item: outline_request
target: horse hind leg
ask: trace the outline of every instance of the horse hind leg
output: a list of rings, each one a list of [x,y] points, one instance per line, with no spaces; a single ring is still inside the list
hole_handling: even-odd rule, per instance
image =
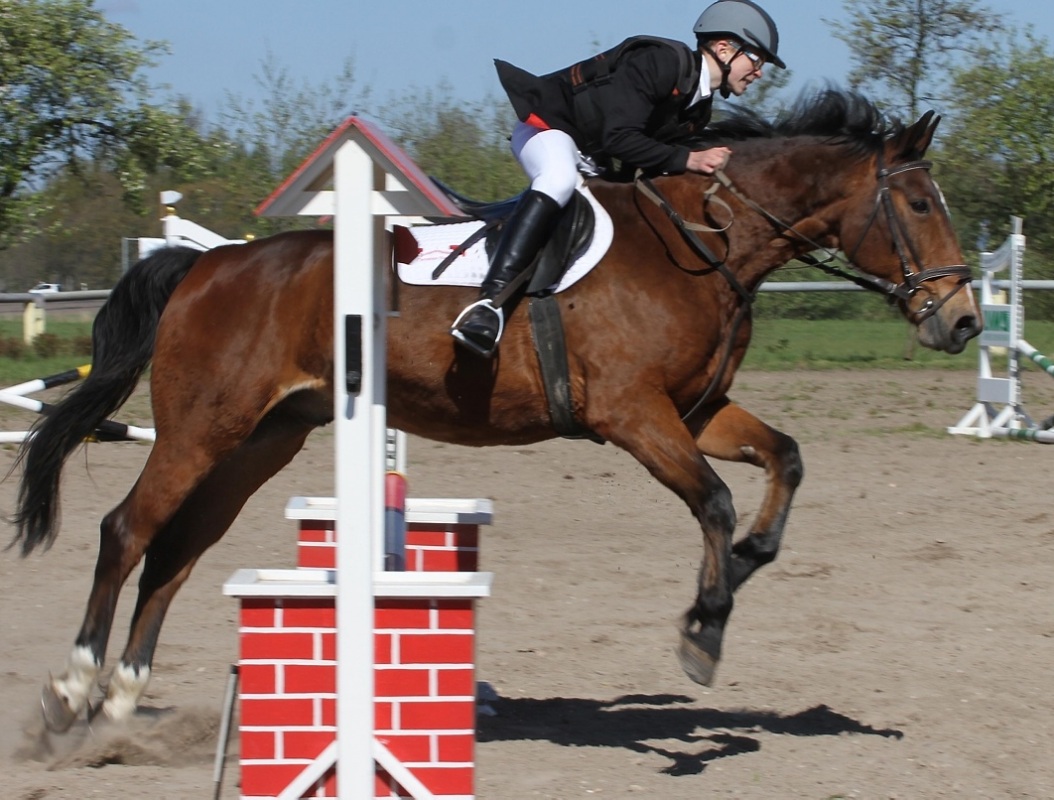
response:
[[[42,691],[41,698],[41,709],[46,728],[52,732],[61,733],[66,731],[83,711],[96,684],[101,667],[101,663],[90,646],[77,644],[70,653],[64,672],[59,676],[50,675]]]
[[[123,502],[104,518],[100,526],[100,544],[92,586],[83,622],[63,673],[57,677],[51,675],[42,693],[42,708],[45,724],[50,731],[59,732],[67,730],[87,706],[102,668],[119,594],[128,576],[140,560],[148,535],[129,536],[125,510],[133,501],[138,484]]]
[[[236,433],[231,434],[232,445],[223,448],[207,441],[207,421],[202,430],[191,429],[181,441],[173,443],[167,437],[159,437],[136,484],[122,502],[105,517],[100,526],[100,542],[93,583],[83,621],[64,673],[49,680],[44,689],[42,703],[45,722],[49,729],[58,732],[66,730],[86,707],[103,664],[119,595],[123,585],[157,534],[173,516],[198,484],[238,441]]]
[[[706,420],[697,440],[700,451],[708,456],[726,461],[748,463],[763,469],[766,475],[766,490],[761,506],[748,534],[732,546],[730,587],[734,592],[758,569],[776,558],[794,494],[803,477],[803,467],[798,446],[794,439],[770,427],[736,404],[725,401]]]
[[[155,650],[163,621],[172,600],[187,579],[201,554],[224,535],[250,496],[265,482],[290,462],[302,446],[313,425],[296,419],[274,414],[264,420],[253,436],[215,467],[192,492],[146,550],[137,603],[126,647],[111,676],[102,712],[107,719],[117,721],[130,717],[135,711],[150,678]]]

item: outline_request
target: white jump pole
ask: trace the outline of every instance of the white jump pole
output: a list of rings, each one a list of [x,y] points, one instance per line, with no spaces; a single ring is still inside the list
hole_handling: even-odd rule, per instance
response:
[[[373,796],[375,786],[373,609],[375,577],[383,574],[385,509],[384,484],[387,449],[386,420],[386,221],[392,217],[457,214],[457,209],[403,153],[367,122],[350,116],[256,211],[266,216],[332,216],[334,220],[334,312],[335,524],[341,534],[337,542],[334,574],[337,623],[336,739],[281,796],[299,797],[297,788],[314,782],[336,764],[339,797],[357,800]]]
[[[336,453],[336,528],[343,532],[337,550],[337,678],[337,772],[340,798],[373,797],[375,776],[373,749],[373,574],[382,570],[377,543],[383,540],[384,507],[383,482],[386,449],[385,376],[386,325],[384,316],[382,258],[385,219],[372,209],[374,190],[383,188],[383,177],[367,153],[359,148],[344,145],[334,155],[335,247],[334,293]]]

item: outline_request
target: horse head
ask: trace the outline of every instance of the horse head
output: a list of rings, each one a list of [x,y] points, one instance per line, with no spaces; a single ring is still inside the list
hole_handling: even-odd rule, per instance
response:
[[[969,285],[970,275],[950,219],[948,205],[930,173],[931,163],[923,159],[941,119],[930,110],[911,126],[899,126],[884,139],[869,162],[871,174],[861,175],[854,202],[850,203],[841,224],[841,247],[853,265],[874,280],[871,287],[885,292],[907,319],[917,327],[920,343],[929,348],[957,354],[981,331],[981,317]]]

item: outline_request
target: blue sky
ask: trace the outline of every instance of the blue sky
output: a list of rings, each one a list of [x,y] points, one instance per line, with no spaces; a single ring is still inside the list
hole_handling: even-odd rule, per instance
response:
[[[227,92],[246,99],[259,93],[254,79],[269,51],[298,80],[317,85],[352,57],[359,85],[370,86],[374,101],[449,84],[454,96],[476,101],[501,92],[491,64],[496,56],[538,73],[559,68],[619,42],[628,35],[645,33],[690,41],[693,22],[709,0],[693,4],[663,0],[444,0],[97,0],[107,18],[129,29],[138,39],[166,39],[173,50],[150,75],[158,83],[188,97],[211,117],[224,105]],[[791,89],[796,90],[827,80],[842,83],[850,65],[849,51],[822,20],[845,18],[841,0],[765,0],[781,31],[781,54],[794,74]],[[982,4],[1004,15],[1008,23],[1018,28],[1031,24],[1039,35],[1054,42],[1054,1],[983,0]]]

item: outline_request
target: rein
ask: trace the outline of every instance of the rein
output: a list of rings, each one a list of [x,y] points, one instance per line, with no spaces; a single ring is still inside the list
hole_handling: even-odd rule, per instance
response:
[[[728,229],[734,221],[734,214],[728,204],[713,195],[719,185],[714,183],[704,196],[717,201],[729,211],[730,223],[719,229],[685,221],[647,177],[637,174],[635,185],[638,191],[658,206],[673,223],[688,245],[705,261],[721,274],[743,301],[737,308],[718,368],[713,378],[702,395],[689,411],[680,418],[685,423],[703,407],[723,376],[732,353],[738,331],[744,320],[750,316],[757,291],[750,291],[742,284],[722,259],[718,258],[696,234],[697,231],[708,232],[721,232]]]
[[[781,231],[788,232],[827,255],[823,261],[807,254],[797,259],[871,291],[882,293],[892,302],[898,300],[906,304],[927,281],[953,276],[959,279],[954,289],[936,301],[930,298],[920,310],[911,312],[916,325],[930,318],[971,280],[970,268],[963,264],[925,268],[905,225],[894,210],[890,192],[889,177],[912,170],[932,168],[932,162],[919,160],[888,168],[883,165],[883,152],[878,151],[878,190],[875,205],[856,244],[846,258],[824,246],[777,217],[744,194],[721,169],[714,172],[715,183],[704,193],[704,206],[707,201],[717,202],[729,212],[730,222],[722,228],[714,228],[684,220],[648,178],[639,173],[634,182],[638,191],[661,209],[675,226],[688,245],[705,261],[721,274],[743,301],[737,309],[718,369],[702,396],[682,418],[685,423],[705,405],[724,374],[741,324],[750,314],[758,290],[747,290],[723,261],[716,256],[695,232],[724,232],[734,223],[734,214],[729,205],[714,195],[720,186]],[[878,217],[880,210],[884,212],[899,259],[903,281],[899,283],[867,274],[855,264],[855,257]],[[852,272],[831,263],[839,261]]]

